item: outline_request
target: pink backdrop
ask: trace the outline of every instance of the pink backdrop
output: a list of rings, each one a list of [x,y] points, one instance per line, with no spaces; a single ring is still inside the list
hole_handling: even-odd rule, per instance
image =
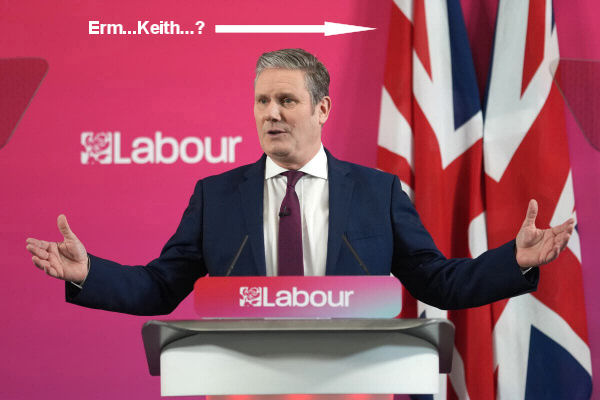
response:
[[[264,51],[287,47],[303,47],[319,56],[332,74],[333,113],[324,131],[324,143],[337,157],[375,167],[376,141],[390,1],[344,0],[309,0],[290,4],[272,0],[190,1],[166,2],[157,0],[109,2],[65,0],[54,4],[42,1],[0,3],[0,57],[40,57],[47,61],[50,69],[10,141],[0,152],[0,212],[3,279],[0,288],[0,309],[5,321],[1,334],[0,398],[98,399],[159,398],[159,378],[149,377],[139,331],[146,318],[78,308],[64,303],[64,286],[33,267],[24,246],[28,236],[60,241],[55,216],[65,212],[75,233],[82,239],[89,252],[128,264],[146,263],[158,255],[163,244],[174,231],[197,179],[254,161],[260,156],[252,113],[252,82],[255,59]],[[81,133],[120,132],[124,156],[130,152],[132,141],[138,137],[154,137],[156,130],[180,142],[187,137],[211,138],[215,155],[219,151],[221,137],[239,137],[243,140],[235,147],[235,162],[187,164],[180,160],[172,164],[81,165]],[[570,142],[581,238],[589,330],[594,365],[600,365],[599,293],[593,289],[600,281],[595,259],[599,259],[600,219],[594,211],[600,192],[600,153],[592,149],[571,122]],[[600,8],[593,0],[559,1],[554,2],[562,56],[600,60],[600,30],[594,18]],[[326,38],[318,34],[244,35],[214,34],[214,24],[322,24],[323,20],[375,27],[376,31]],[[163,36],[106,36],[88,34],[88,20],[134,26],[137,20],[174,20],[187,29],[196,29],[195,21],[206,22],[203,35]],[[462,0],[479,70],[487,71],[495,1]],[[194,318],[192,300],[188,297],[169,318]]]

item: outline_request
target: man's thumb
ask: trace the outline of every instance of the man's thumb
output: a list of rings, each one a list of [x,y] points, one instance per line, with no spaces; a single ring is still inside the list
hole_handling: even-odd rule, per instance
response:
[[[66,217],[63,213],[58,216],[57,222],[58,228],[61,233],[65,239],[70,238],[76,238],[76,237],[69,227]]]
[[[535,199],[531,199],[528,205],[526,216],[524,221],[523,226],[535,226],[535,220],[537,216],[538,212],[538,205],[536,200]]]

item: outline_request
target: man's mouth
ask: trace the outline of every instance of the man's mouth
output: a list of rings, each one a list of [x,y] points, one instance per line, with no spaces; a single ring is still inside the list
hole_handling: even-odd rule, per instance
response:
[[[267,131],[267,133],[270,135],[277,135],[285,132],[285,130],[277,129],[272,129]]]

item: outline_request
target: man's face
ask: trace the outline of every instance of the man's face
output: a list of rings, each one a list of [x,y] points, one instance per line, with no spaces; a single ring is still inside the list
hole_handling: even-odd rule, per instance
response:
[[[285,168],[296,169],[300,168],[310,160],[319,150],[321,141],[321,129],[328,116],[331,103],[329,97],[325,97],[316,107],[312,106],[310,94],[306,88],[304,72],[299,70],[273,69],[266,69],[261,73],[256,81],[255,88],[254,114],[260,143],[263,150],[269,156],[278,164]]]

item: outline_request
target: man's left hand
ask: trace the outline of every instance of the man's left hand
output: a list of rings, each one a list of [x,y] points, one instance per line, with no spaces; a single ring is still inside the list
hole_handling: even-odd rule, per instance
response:
[[[535,221],[538,211],[538,205],[536,200],[532,199],[529,203],[526,216],[521,228],[516,238],[516,260],[520,267],[524,269],[542,265],[550,262],[557,258],[560,253],[566,246],[574,228],[575,222],[572,217],[559,226],[543,230],[536,228]]]

